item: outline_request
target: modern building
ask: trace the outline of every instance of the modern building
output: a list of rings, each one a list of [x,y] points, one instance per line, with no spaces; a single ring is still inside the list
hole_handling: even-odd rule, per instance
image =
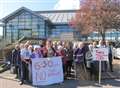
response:
[[[69,25],[70,20],[75,16],[76,10],[63,10],[45,11],[32,11],[24,7],[21,7],[21,8],[15,11],[9,15],[3,18],[2,21],[4,25],[3,28],[3,35],[4,39],[10,42],[14,42],[23,37],[36,38],[49,38],[57,40],[59,39],[62,40],[80,40],[84,38],[84,37],[80,35],[80,33]],[[93,33],[87,38],[90,39],[98,39],[100,38],[98,34],[99,33]],[[117,35],[114,32],[113,37],[110,31],[108,34],[107,32],[108,37],[112,37],[114,40],[116,37],[118,38],[120,37],[120,33],[117,33]]]
[[[80,35],[77,31],[70,27],[69,22],[73,16],[74,16],[76,11],[74,10],[69,10],[63,11],[65,10],[51,11],[32,11],[24,7],[23,7],[19,9],[2,19],[3,24],[4,22],[3,33],[3,37],[10,42],[13,42],[23,37],[24,35],[24,37],[41,38],[48,38],[57,39],[61,39],[61,35],[62,37],[65,36],[66,38],[67,33],[76,39]]]

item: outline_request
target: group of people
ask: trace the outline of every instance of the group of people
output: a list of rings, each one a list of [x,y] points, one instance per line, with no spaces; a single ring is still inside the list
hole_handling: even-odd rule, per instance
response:
[[[94,42],[90,44],[86,44],[83,42],[79,42],[75,43],[66,41],[60,41],[56,42],[56,41],[55,41],[48,40],[44,41],[40,44],[36,45],[32,45],[30,41],[28,41],[25,43],[17,44],[15,45],[15,49],[12,50],[11,67],[14,66],[15,66],[15,72],[20,80],[21,81],[20,84],[23,84],[25,81],[30,82],[28,81],[32,82],[32,60],[30,59],[40,58],[44,58],[56,56],[61,56],[62,61],[63,65],[64,78],[70,77],[72,72],[71,69],[75,70],[75,76],[80,79],[87,79],[87,68],[88,61],[91,63],[92,63],[92,59],[89,60],[86,59],[86,55],[88,51],[92,53],[93,52],[93,48],[104,47],[109,47],[109,55],[110,70],[113,71],[112,66],[112,49],[108,41],[107,40],[105,44],[102,40],[100,40],[98,46],[96,42]],[[89,70],[93,70],[95,69],[91,69]]]
[[[114,55],[113,54],[113,47],[111,42],[107,40],[105,41],[101,40],[99,41],[94,41],[90,43],[80,42],[75,43],[73,47],[73,60],[75,64],[74,66],[76,74],[75,73],[76,78],[84,80],[95,79],[99,78],[98,77],[99,71],[99,61],[95,60],[93,57],[93,50],[95,49],[102,48],[106,48],[108,51],[108,61],[103,61],[101,62],[102,72],[104,71],[104,72],[108,71],[113,72],[113,66],[112,64]]]
[[[27,42],[23,44],[23,43],[15,45],[15,50],[14,48],[12,52],[11,67],[14,66],[15,66],[15,72],[17,75],[17,76],[21,81],[20,85],[21,84],[22,84],[26,81],[32,81],[32,60],[30,59],[40,58],[44,58],[56,56],[61,56],[62,60],[63,66],[64,77],[66,78],[66,76],[70,76],[72,66],[73,58],[73,51],[72,46],[73,46],[71,42],[60,42],[62,41],[57,42],[53,42],[50,40],[46,40],[48,41],[43,41],[42,44],[34,45],[32,45],[30,41],[27,41]]]

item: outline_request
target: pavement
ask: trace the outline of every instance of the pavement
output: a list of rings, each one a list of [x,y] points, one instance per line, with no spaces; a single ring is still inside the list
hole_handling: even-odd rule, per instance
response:
[[[32,84],[26,84],[28,83],[21,85],[19,85],[19,80],[14,78],[17,76],[15,74],[11,74],[9,70],[4,72],[0,74],[0,88],[120,88],[120,60],[115,60],[113,61],[114,67],[114,72],[108,72],[107,75],[107,77],[105,73],[105,77],[102,81],[100,86],[98,83],[98,81],[89,81],[91,80],[87,81],[79,80],[79,81],[74,79],[66,80],[62,83],[50,85],[48,86],[40,86],[36,87],[31,85]]]

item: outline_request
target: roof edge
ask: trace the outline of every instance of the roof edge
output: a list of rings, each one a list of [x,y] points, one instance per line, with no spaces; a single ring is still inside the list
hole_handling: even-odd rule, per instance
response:
[[[18,9],[8,15],[1,19],[2,23],[3,22],[10,17],[15,14],[22,10],[25,10],[39,17],[41,17],[45,20],[50,20],[48,18],[41,15],[38,15],[33,11],[25,7],[22,7]]]
[[[80,10],[78,9],[74,10],[52,10],[40,11],[34,11],[32,12],[39,13],[52,13],[55,12],[53,13],[60,12],[75,12]]]

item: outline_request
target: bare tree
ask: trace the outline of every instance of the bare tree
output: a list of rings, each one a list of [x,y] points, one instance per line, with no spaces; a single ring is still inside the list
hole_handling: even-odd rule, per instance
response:
[[[75,17],[72,20],[71,18],[71,22],[70,22],[75,29],[79,30],[80,33],[86,35],[95,31],[97,31],[101,36],[104,41],[105,39],[105,32],[114,28],[117,29],[119,29],[120,28],[119,24],[120,26],[120,0],[82,0],[80,7],[80,8],[76,13]]]

